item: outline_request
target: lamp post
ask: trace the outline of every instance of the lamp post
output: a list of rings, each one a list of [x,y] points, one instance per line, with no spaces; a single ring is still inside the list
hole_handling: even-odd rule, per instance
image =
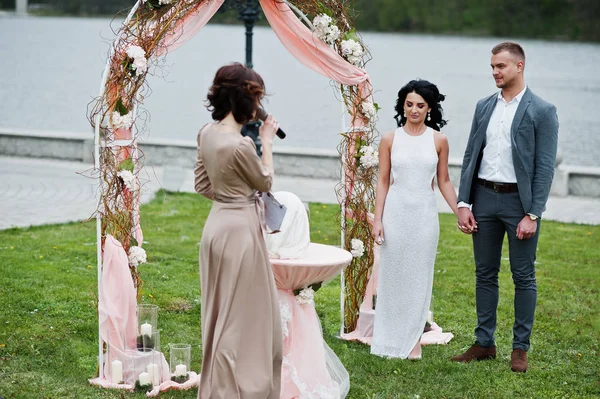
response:
[[[245,63],[248,68],[253,68],[252,57],[252,46],[253,28],[256,22],[259,18],[259,12],[258,5],[256,0],[245,0],[245,6],[241,6],[238,17],[239,20],[244,22],[246,29],[246,59]]]

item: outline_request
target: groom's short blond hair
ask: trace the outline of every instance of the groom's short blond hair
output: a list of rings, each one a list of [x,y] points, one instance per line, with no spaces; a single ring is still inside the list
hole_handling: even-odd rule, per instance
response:
[[[507,51],[512,55],[516,57],[521,61],[525,62],[526,60],[525,53],[522,47],[518,43],[507,41],[508,42],[503,42],[495,46],[492,50],[492,54],[495,55],[503,51]]]

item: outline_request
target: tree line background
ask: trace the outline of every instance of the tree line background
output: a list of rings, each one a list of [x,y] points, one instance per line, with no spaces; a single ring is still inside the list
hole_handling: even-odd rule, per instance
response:
[[[455,34],[477,36],[505,36],[557,40],[568,40],[600,42],[600,25],[597,21],[600,16],[600,0],[425,0],[418,2],[407,0],[344,0],[353,9],[356,26],[361,31],[406,32],[416,33]],[[130,9],[133,4],[133,0],[29,0],[30,13],[46,15],[106,16]],[[237,23],[237,11],[246,2],[239,0],[227,0],[215,18],[215,22],[226,23]],[[0,0],[0,9],[14,9],[15,0]]]

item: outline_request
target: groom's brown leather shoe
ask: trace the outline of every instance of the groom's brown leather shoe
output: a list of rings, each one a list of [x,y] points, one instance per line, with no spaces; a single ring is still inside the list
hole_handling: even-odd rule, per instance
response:
[[[527,352],[522,349],[513,349],[511,356],[511,370],[515,372],[526,372],[528,368]]]
[[[462,362],[466,363],[470,362],[474,360],[479,360],[496,359],[496,346],[485,348],[477,344],[474,344],[463,354],[452,357],[451,360],[457,362]]]

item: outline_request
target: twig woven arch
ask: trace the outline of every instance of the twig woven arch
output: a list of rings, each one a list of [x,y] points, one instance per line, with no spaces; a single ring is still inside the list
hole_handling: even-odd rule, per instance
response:
[[[108,57],[100,88],[100,95],[94,102],[88,116],[95,131],[95,166],[99,174],[100,199],[96,213],[97,224],[98,272],[99,296],[102,282],[102,255],[106,239],[109,235],[118,241],[129,256],[129,267],[139,295],[142,284],[137,271],[137,265],[146,256],[138,256],[143,240],[138,209],[140,188],[137,176],[141,168],[137,144],[136,116],[138,105],[143,102],[147,85],[148,66],[157,63],[171,51],[183,44],[206,24],[222,4],[224,0],[138,0],[117,32]],[[342,280],[343,332],[349,332],[354,330],[373,262],[373,243],[371,239],[371,212],[375,194],[376,156],[373,145],[376,134],[375,125],[377,106],[372,99],[372,89],[364,67],[369,55],[364,44],[353,28],[346,1],[322,0],[260,0],[265,16],[284,45],[299,61],[337,82],[343,103],[350,116],[350,127],[342,129],[339,150],[342,167],[341,181],[336,189],[342,210],[340,221],[343,247],[352,252],[355,257],[344,273]],[[286,35],[303,38],[297,42],[285,39]],[[99,343],[101,359],[103,343],[101,338]]]

